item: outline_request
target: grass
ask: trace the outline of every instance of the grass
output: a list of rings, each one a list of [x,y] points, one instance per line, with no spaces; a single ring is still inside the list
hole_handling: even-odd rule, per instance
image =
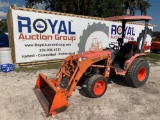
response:
[[[160,60],[160,54],[154,53],[146,53],[147,58],[155,59],[156,60]]]
[[[154,53],[146,53],[146,61],[147,59],[150,63],[155,64],[157,63],[155,62],[160,62],[160,54]]]
[[[23,72],[35,72],[39,70],[46,69],[58,69],[60,67],[61,63],[52,63],[50,64],[38,66],[33,66],[28,68],[26,67],[15,68],[15,71],[18,72],[22,71]]]
[[[38,66],[34,66],[29,68],[25,67],[17,68],[14,70],[17,72],[23,71],[21,72],[35,72],[39,70],[46,69],[58,69],[60,67],[61,63],[52,63],[50,64]],[[160,62],[160,54],[154,53],[146,53],[146,60],[153,64],[157,65],[156,62]]]

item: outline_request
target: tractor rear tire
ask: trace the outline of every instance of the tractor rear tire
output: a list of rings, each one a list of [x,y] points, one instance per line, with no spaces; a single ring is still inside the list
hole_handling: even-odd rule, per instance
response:
[[[88,94],[91,98],[95,98],[100,97],[106,92],[107,88],[107,79],[102,76],[103,75],[96,74],[94,75],[88,80],[87,81],[87,89],[86,90]]]
[[[147,61],[141,58],[136,58],[138,59],[135,59],[129,68],[125,76],[126,82],[131,86],[137,88],[143,86],[146,82],[148,78],[149,74],[149,65]]]

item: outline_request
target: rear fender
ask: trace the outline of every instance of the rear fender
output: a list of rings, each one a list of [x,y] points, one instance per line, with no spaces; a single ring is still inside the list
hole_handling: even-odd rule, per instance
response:
[[[125,61],[124,68],[125,71],[127,71],[130,66],[136,58],[141,57],[145,57],[147,55],[144,53],[139,53],[141,54],[136,54],[130,58],[130,59]]]

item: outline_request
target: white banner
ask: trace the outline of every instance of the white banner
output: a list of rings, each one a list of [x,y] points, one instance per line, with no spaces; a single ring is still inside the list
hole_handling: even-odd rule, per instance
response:
[[[116,43],[117,38],[121,36],[121,24],[117,22],[104,21],[81,18],[66,16],[41,13],[17,10],[12,10],[13,22],[14,39],[15,47],[16,63],[20,63],[38,61],[58,59],[63,59],[68,55],[86,51],[90,50],[94,50],[107,47],[109,43]],[[137,37],[141,36],[142,31],[143,33],[144,26],[141,25],[127,24],[126,29],[126,37],[125,41],[136,41]],[[150,32],[147,36],[147,41],[145,44],[146,46],[150,46],[151,38]]]

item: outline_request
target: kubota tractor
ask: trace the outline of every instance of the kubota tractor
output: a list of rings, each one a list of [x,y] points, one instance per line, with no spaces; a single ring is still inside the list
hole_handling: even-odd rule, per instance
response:
[[[152,41],[151,46],[151,51],[155,53],[158,53],[156,52],[160,51],[160,35],[159,35],[154,39],[156,40]]]
[[[53,115],[59,112],[63,111],[69,106],[68,99],[72,94],[78,84],[85,82],[87,86],[86,87],[87,92],[90,97],[95,98],[100,97],[106,92],[107,88],[107,79],[112,75],[124,75],[126,81],[130,86],[135,87],[139,87],[143,86],[146,82],[148,78],[149,72],[149,65],[147,61],[142,58],[146,56],[143,49],[145,41],[148,25],[148,21],[152,19],[150,16],[116,16],[112,17],[106,18],[106,20],[122,21],[122,38],[118,38],[118,46],[114,45],[115,44],[110,44],[110,48],[105,49],[97,51],[89,51],[77,54],[71,55],[64,59],[64,60],[57,73],[55,78],[49,78],[41,73],[40,73],[36,82],[36,85],[34,90],[40,102],[47,113]],[[126,22],[135,21],[141,21],[139,20],[145,21],[145,28],[144,32],[143,39],[137,40],[137,44],[123,43],[125,35],[125,28]]]

